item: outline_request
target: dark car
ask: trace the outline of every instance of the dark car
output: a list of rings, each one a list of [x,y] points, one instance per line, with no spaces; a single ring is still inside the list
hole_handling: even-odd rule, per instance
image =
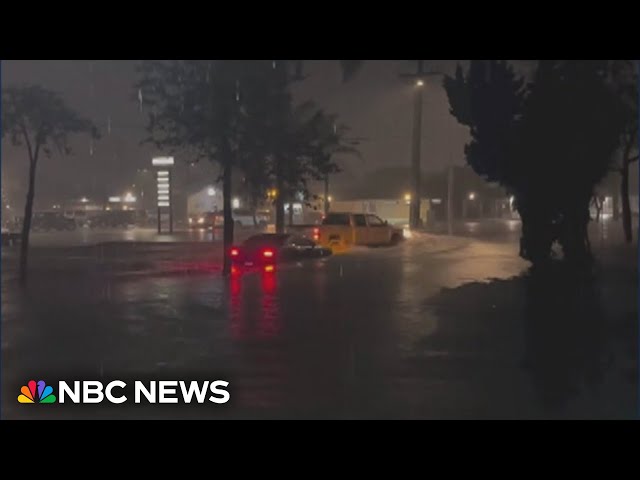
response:
[[[320,246],[313,241],[305,237],[291,234],[259,234],[249,238],[239,246],[232,247],[229,253],[234,265],[239,266],[272,269],[275,264],[306,259],[323,258],[331,255],[331,250]]]
[[[31,229],[36,232],[75,230],[77,226],[74,219],[65,217],[62,213],[54,212],[38,212],[33,214],[31,225]]]

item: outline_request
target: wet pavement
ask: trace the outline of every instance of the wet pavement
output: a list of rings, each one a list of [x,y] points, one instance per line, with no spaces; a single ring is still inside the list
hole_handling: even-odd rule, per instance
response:
[[[165,231],[159,235],[156,228],[133,227],[126,229],[93,229],[81,227],[71,231],[30,232],[30,245],[37,247],[83,246],[114,242],[144,242],[161,243],[184,242],[222,242],[222,229],[200,229],[176,228],[172,234]],[[246,227],[237,227],[235,232],[238,241],[260,230]]]
[[[358,249],[323,260],[280,267],[274,272],[238,273],[227,279],[220,277],[221,245],[211,242],[151,244],[135,242],[32,249],[30,285],[23,291],[15,286],[15,253],[2,249],[2,417],[7,418],[636,418],[638,410],[637,254],[635,247],[602,248],[595,275],[575,274],[558,269],[530,276],[527,263],[518,258],[516,243],[421,234],[393,248]],[[32,378],[56,385],[57,380],[154,380],[229,380],[231,399],[227,405],[20,405],[16,400],[20,387]]]

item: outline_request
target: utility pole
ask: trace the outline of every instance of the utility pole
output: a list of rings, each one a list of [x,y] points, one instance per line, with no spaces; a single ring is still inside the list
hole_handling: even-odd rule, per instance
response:
[[[421,162],[422,116],[423,92],[425,84],[425,78],[429,76],[443,74],[439,72],[424,72],[424,60],[417,60],[417,71],[413,74],[401,74],[400,77],[412,79],[414,83],[414,101],[413,124],[411,167],[411,192],[409,220],[411,230],[421,226],[420,212],[420,208],[422,196],[421,185]]]
[[[412,162],[411,171],[413,183],[412,187],[410,209],[410,225],[411,229],[420,227],[420,219],[421,187],[421,145],[423,92],[424,80],[418,79],[414,91],[413,137],[412,138]],[[418,75],[422,75],[422,61],[418,62]]]
[[[453,196],[454,174],[454,166],[450,165],[448,169],[447,190],[447,218],[448,234],[451,235],[453,234]]]

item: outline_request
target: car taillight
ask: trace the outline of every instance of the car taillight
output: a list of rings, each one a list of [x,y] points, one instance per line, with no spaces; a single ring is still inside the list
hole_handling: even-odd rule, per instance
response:
[[[230,255],[233,257],[237,257],[239,254],[239,249],[237,248],[232,248],[230,251]]]
[[[273,258],[274,254],[274,251],[269,249],[264,249],[262,253],[263,257],[268,258]]]
[[[318,241],[320,236],[319,228],[314,228],[313,231],[313,239],[314,241]]]

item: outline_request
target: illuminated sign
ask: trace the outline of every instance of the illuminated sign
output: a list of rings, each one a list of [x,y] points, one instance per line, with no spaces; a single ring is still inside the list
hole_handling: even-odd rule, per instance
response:
[[[152,159],[152,165],[157,166],[170,166],[174,165],[174,157],[156,157]]]

